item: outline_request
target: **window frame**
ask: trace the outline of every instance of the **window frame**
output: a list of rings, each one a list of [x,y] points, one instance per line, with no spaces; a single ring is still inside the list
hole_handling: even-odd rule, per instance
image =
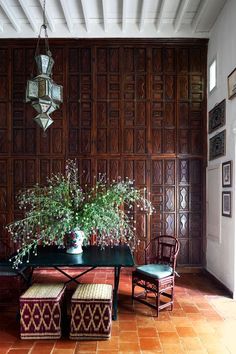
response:
[[[209,63],[208,70],[208,93],[211,94],[216,90],[218,81],[217,76],[217,56],[215,55]],[[210,90],[211,76],[211,68],[214,63],[215,63],[215,71],[214,69],[215,75],[215,84],[213,88],[211,89]]]

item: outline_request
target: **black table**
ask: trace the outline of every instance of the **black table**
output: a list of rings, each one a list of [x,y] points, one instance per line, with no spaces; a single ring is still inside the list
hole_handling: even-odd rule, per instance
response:
[[[118,288],[119,284],[120,272],[121,267],[132,267],[134,263],[133,257],[130,248],[126,245],[119,245],[121,246],[107,247],[102,249],[98,246],[88,246],[83,248],[83,253],[77,255],[67,254],[65,250],[54,247],[39,247],[38,250],[37,256],[31,255],[27,264],[28,266],[32,267],[32,273],[34,268],[39,267],[53,267],[64,275],[69,279],[66,283],[73,281],[79,284],[78,278],[90,271],[98,267],[114,267],[114,278],[113,301],[113,319],[116,320],[117,316]],[[65,271],[64,267],[90,267],[76,276],[72,276]]]

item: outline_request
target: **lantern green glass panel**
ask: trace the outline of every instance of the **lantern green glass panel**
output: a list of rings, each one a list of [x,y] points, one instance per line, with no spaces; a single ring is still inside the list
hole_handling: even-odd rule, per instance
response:
[[[38,75],[35,80],[39,81],[38,82],[38,97],[42,99],[49,100],[53,99],[52,98],[52,79],[49,77],[45,76]]]
[[[52,118],[47,114],[46,113],[42,113],[42,114],[37,115],[34,119],[39,126],[45,131],[46,131],[46,130],[53,122]]]
[[[34,80],[29,80],[27,81],[26,98],[26,102],[28,102],[34,99],[37,99],[38,97],[38,82]]]
[[[63,99],[63,87],[60,85],[53,83],[52,88],[52,99],[58,102],[59,103],[61,103]]]
[[[45,113],[50,114],[55,111],[55,110],[59,108],[58,104],[52,101],[43,100],[39,99],[39,100],[32,102],[32,105],[35,110],[39,113]]]
[[[44,74],[50,76],[52,72],[52,68],[54,64],[54,61],[52,57],[47,55],[39,55],[35,57],[36,62],[39,74]]]

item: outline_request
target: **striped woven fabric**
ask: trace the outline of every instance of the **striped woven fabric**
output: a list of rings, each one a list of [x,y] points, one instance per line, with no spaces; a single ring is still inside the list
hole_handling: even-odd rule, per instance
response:
[[[56,298],[60,295],[64,288],[64,284],[62,283],[41,284],[35,283],[23,294],[21,295],[21,299],[41,299],[45,298],[50,299],[54,299]]]
[[[112,296],[112,285],[106,284],[79,284],[77,288],[72,297],[72,301],[79,299],[80,300],[85,300],[83,299],[90,300],[111,300]]]

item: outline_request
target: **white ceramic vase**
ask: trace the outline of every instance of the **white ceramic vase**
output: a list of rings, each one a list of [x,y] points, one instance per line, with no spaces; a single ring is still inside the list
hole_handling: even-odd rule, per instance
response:
[[[67,235],[66,246],[66,253],[73,254],[79,254],[83,252],[82,246],[83,244],[84,236],[84,232],[78,229],[74,229]]]

